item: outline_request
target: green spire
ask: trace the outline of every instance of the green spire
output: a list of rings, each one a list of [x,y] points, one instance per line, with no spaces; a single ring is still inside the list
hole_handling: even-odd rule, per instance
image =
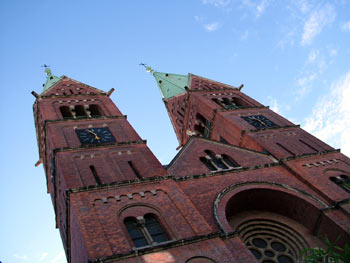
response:
[[[48,90],[49,88],[62,78],[63,77],[58,77],[54,75],[51,73],[51,69],[46,66],[45,67],[45,72],[47,75],[46,83],[42,86],[44,87],[43,90],[44,91]]]
[[[163,98],[168,99],[171,97],[175,96],[186,91],[185,88],[189,86],[189,76],[185,75],[172,74],[157,72],[154,71],[151,67],[147,66],[146,70],[154,76],[157,82],[157,84],[163,96]]]

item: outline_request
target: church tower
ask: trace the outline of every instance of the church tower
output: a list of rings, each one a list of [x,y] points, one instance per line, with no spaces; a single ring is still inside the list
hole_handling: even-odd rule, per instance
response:
[[[36,100],[33,106],[40,158],[46,173],[47,189],[51,196],[56,216],[56,225],[60,232],[68,261],[73,263],[88,262],[187,263],[260,262],[291,263],[300,262],[302,256],[300,251],[308,247],[322,246],[325,234],[331,241],[340,236],[340,245],[350,241],[350,159],[268,108],[241,92],[243,86],[234,87],[191,74],[183,75],[155,72],[150,67],[146,68],[155,78],[178,139],[180,151],[166,167],[160,163],[109,97],[113,91],[105,92],[65,76],[56,77],[47,68],[47,80],[40,94],[33,92]]]

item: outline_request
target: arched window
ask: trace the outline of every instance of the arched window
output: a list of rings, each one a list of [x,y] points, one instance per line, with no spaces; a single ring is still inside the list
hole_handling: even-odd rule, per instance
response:
[[[93,105],[89,105],[89,108],[91,117],[98,117],[102,116],[102,114],[99,106],[95,104],[91,104]]]
[[[216,156],[213,152],[209,150],[205,150],[205,152],[210,159],[214,162],[215,166],[220,169],[228,169],[228,168],[222,161],[221,157]]]
[[[350,177],[344,174],[339,175],[341,176],[333,177],[333,176],[329,178],[332,182],[336,184],[346,191],[350,193]]]
[[[200,161],[205,164],[207,168],[211,171],[215,171],[218,170],[208,159],[204,157],[200,157]]]
[[[165,242],[169,240],[168,236],[159,222],[155,215],[151,214],[147,214],[144,216],[137,219],[134,217],[128,217],[123,221],[131,238],[136,248],[137,247],[141,247],[154,244]]]
[[[231,98],[227,97],[223,97],[221,98],[213,98],[212,100],[218,104],[225,109],[236,109],[250,106],[244,102],[239,98],[233,97]]]
[[[204,117],[201,114],[197,113],[195,123],[194,129],[198,135],[199,135],[203,137],[208,138],[210,133],[210,129],[211,123]]]
[[[149,244],[146,238],[141,225],[136,218],[132,217],[129,217],[124,220],[124,223],[131,238],[135,246],[136,247],[140,247],[145,246]]]
[[[76,118],[85,118],[87,117],[86,110],[85,112],[84,106],[80,105],[76,105],[75,108]]]
[[[225,154],[223,154],[222,157],[222,161],[231,168],[240,167],[240,165],[229,156]]]
[[[168,236],[167,235],[160,224],[154,214],[147,214],[144,216],[145,222],[145,227],[153,242],[161,243],[169,240]]]
[[[60,107],[60,111],[62,115],[62,116],[64,119],[68,119],[73,118],[73,116],[69,107],[67,106],[62,106]]]
[[[200,157],[200,161],[205,164],[210,171],[227,170],[239,167],[241,166],[229,156],[225,154],[221,155],[215,154],[211,151],[209,150],[205,150],[206,156],[204,157]]]

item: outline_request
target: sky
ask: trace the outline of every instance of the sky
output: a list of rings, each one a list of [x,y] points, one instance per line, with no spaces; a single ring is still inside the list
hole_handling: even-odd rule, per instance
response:
[[[51,65],[52,73],[58,76],[64,75],[108,92],[112,87],[116,90],[111,97],[121,111],[128,116],[129,121],[161,162],[166,165],[175,155],[178,144],[155,81],[139,64],[146,63],[156,71],[180,74],[191,73],[235,86],[245,85],[242,91],[336,148],[340,148],[343,153],[350,156],[350,17],[350,0],[286,0],[282,1],[264,0],[185,0],[169,1],[65,0],[1,0],[0,5],[0,74],[2,126],[0,158],[3,169],[1,173],[0,208],[0,262],[5,263],[66,263],[59,234],[55,226],[53,208],[46,190],[46,183],[42,166],[34,167],[39,158],[35,132],[32,106],[35,100],[30,91],[41,92],[46,78],[42,64]]]

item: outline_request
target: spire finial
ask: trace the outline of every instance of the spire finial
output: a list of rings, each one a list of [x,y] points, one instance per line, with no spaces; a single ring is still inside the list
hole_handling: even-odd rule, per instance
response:
[[[150,66],[146,66],[148,65],[144,63],[140,63],[139,65],[145,67],[146,71],[153,75],[154,71]]]
[[[45,65],[40,66],[45,68],[45,73],[48,75],[46,76],[51,76],[52,74],[51,70],[49,65],[43,64]]]

